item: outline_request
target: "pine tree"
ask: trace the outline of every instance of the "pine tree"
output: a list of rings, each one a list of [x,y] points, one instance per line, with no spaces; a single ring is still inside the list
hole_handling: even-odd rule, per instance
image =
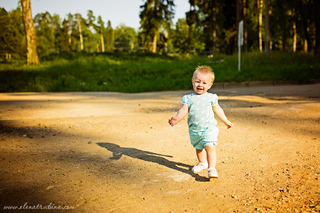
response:
[[[38,55],[37,44],[37,40],[36,33],[32,16],[31,8],[31,4],[30,0],[21,0],[22,6],[22,13],[25,30],[27,42],[27,64],[31,64],[38,65],[40,64]]]

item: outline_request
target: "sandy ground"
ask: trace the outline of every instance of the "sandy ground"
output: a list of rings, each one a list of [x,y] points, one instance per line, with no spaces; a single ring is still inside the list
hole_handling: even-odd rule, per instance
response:
[[[234,127],[228,130],[218,121],[220,131],[217,149],[218,157],[217,169],[220,178],[208,180],[206,171],[194,175],[189,169],[197,163],[195,152],[189,141],[186,118],[173,128],[167,122],[180,106],[182,96],[192,91],[162,92],[135,94],[128,94],[101,92],[77,93],[0,93],[0,201],[0,212],[36,212],[46,208],[54,212],[161,212],[301,212],[320,212],[320,83],[311,85],[297,85],[220,89],[212,89],[219,97],[219,102],[229,119],[234,123]],[[65,207],[69,210],[51,210]]]

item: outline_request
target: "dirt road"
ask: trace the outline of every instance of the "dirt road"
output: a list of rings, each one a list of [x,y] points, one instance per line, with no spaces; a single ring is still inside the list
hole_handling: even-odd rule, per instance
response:
[[[197,162],[194,149],[190,146],[186,119],[172,128],[167,122],[180,106],[182,96],[192,91],[162,92],[135,94],[107,93],[28,93],[0,94],[0,180],[1,212],[36,212],[46,208],[56,212],[167,212],[320,212],[320,84],[303,85],[217,89],[209,91],[219,96],[219,102],[229,119],[234,123],[234,127],[228,130],[218,121],[220,131],[217,149],[218,155],[217,169],[219,174],[219,179],[208,180],[206,171],[195,175],[189,170]]]

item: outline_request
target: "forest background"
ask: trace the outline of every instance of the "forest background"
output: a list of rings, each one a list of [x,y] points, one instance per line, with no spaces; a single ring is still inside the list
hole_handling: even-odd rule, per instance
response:
[[[26,24],[23,20],[23,3],[31,0],[22,0],[20,5],[14,10],[10,11],[0,8],[0,92],[33,91],[107,91],[136,92],[181,89],[189,89],[191,76],[194,68],[200,64],[207,64],[213,67],[219,82],[242,81],[289,81],[301,83],[312,82],[320,78],[320,17],[317,11],[320,7],[320,2],[316,0],[189,0],[190,11],[186,13],[186,17],[173,24],[174,10],[174,0],[144,0],[140,7],[140,27],[138,31],[123,24],[113,28],[110,21],[104,22],[101,17],[88,10],[87,17],[70,13],[63,20],[57,14],[43,13],[36,14],[32,19],[36,34],[35,39],[39,63],[28,63],[27,51]],[[242,69],[240,73],[237,68],[238,26],[242,19],[244,23]],[[41,64],[37,67],[25,64]]]

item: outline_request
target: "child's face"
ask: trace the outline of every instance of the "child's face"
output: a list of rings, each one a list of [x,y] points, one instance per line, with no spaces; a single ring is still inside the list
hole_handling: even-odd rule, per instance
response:
[[[205,74],[200,73],[202,72],[196,72],[194,78],[192,80],[193,88],[195,92],[197,95],[201,95],[206,93],[208,89],[210,89],[212,85],[212,80],[210,76],[211,75]]]

